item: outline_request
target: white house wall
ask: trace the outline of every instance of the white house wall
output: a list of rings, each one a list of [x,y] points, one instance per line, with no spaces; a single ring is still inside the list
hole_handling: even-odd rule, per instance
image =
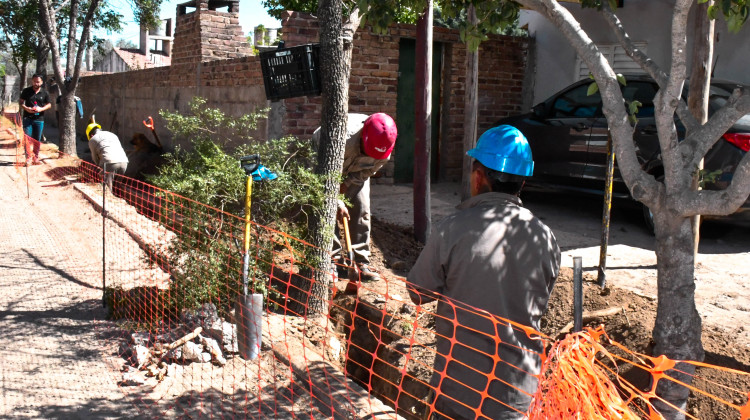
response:
[[[533,103],[539,103],[561,89],[578,80],[577,55],[563,35],[545,18],[533,11],[523,10],[521,14],[521,25],[528,24],[530,35],[536,38],[536,68]],[[633,41],[643,41],[647,43],[647,53],[661,69],[668,70],[671,44],[669,31],[674,0],[624,0],[624,7],[617,10],[617,14]],[[746,25],[738,34],[730,34],[724,21],[720,19],[716,24],[716,39],[714,57],[719,57],[713,77],[732,80],[750,85],[750,74],[747,70],[750,54],[750,24]],[[565,7],[576,17],[584,30],[594,42],[600,45],[616,44],[616,39],[599,12],[595,9],[583,9],[579,4],[564,3]],[[693,49],[688,47],[689,54]]]

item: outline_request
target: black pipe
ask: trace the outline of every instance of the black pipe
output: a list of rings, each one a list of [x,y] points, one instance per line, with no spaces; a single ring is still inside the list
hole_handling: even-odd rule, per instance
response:
[[[605,197],[603,209],[600,254],[600,258],[598,270],[598,284],[601,288],[605,288],[606,284],[606,278],[605,274],[606,266],[606,255],[608,244],[611,216],[612,191],[613,185],[613,179],[615,156],[613,145],[613,141],[610,133],[608,133],[607,150],[607,170],[605,184]]]
[[[102,280],[103,284],[102,291],[102,304],[106,309],[106,172],[104,169],[102,172],[102,217],[103,215],[102,224],[102,246],[103,250],[102,255]]]
[[[574,317],[574,332],[578,332],[582,330],[583,295],[582,278],[582,257],[578,256],[573,257],[574,261]]]

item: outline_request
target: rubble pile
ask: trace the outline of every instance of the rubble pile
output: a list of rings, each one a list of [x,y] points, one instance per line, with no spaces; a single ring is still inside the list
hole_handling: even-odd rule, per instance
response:
[[[161,333],[156,334],[148,331],[131,333],[128,342],[120,349],[120,353],[125,359],[121,385],[132,386],[145,384],[147,377],[153,377],[160,381],[167,377],[174,376],[179,367],[191,363],[213,363],[223,367],[227,362],[226,356],[238,354],[237,325],[221,319],[215,305],[208,303],[193,311],[184,310],[180,317],[180,322],[175,326],[170,326],[162,322]]]

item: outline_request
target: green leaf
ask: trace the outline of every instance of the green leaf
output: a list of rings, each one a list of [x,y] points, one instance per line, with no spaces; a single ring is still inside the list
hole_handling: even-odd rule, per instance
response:
[[[743,25],[745,20],[741,16],[736,14],[732,14],[727,17],[727,23],[729,31],[734,34],[738,33],[741,29]]]
[[[732,0],[720,0],[721,2],[722,12],[723,12],[725,16],[729,16],[731,13]]]
[[[611,10],[616,10],[617,8],[617,0],[609,0],[609,3]]]
[[[709,8],[707,10],[707,15],[711,20],[715,20],[717,16],[717,14],[719,10],[718,6],[714,4],[714,5],[709,6]]]
[[[624,76],[623,75],[618,73],[616,76],[618,83],[623,86],[627,86],[627,82]]]
[[[633,101],[629,103],[629,113],[632,114],[636,114],[641,106],[642,106],[642,103],[636,100],[633,100]]]
[[[590,96],[598,92],[599,88],[598,89],[598,84],[595,82],[589,85],[587,92],[587,96]]]
[[[707,2],[709,0],[698,0],[698,4],[702,4]]]

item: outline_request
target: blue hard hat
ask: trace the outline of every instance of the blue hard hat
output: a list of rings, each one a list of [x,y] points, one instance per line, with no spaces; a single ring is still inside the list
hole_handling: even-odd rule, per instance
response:
[[[492,128],[483,133],[478,140],[476,147],[468,151],[466,154],[476,159],[486,167],[495,171],[522,176],[532,176],[534,164],[530,147],[526,138],[518,129],[509,125],[501,125]]]
[[[276,173],[273,172],[266,167],[261,164],[259,164],[256,170],[251,173],[254,181],[271,180],[275,179],[278,177]]]

